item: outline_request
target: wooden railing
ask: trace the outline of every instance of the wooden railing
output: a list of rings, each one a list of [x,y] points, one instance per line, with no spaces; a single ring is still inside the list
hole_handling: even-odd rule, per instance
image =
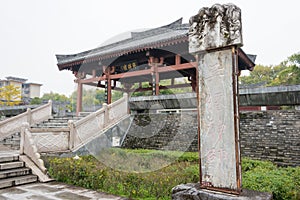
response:
[[[26,122],[30,125],[32,125],[43,121],[49,119],[52,115],[52,104],[51,99],[48,103],[32,110],[28,107],[27,111],[14,117],[6,119],[6,120],[0,122],[0,140],[13,134],[19,132],[21,132],[22,123]]]
[[[69,147],[71,150],[76,148],[84,144],[85,142],[98,135],[100,131],[101,131],[112,125],[119,120],[128,114],[128,95],[125,93],[122,98],[115,102],[109,105],[103,103],[103,107],[99,110],[78,121],[74,122],[69,120],[70,134],[70,138]]]

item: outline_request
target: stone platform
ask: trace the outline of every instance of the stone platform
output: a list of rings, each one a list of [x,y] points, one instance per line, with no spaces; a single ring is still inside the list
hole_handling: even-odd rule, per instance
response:
[[[172,199],[175,200],[272,200],[272,194],[271,194],[264,192],[260,192],[248,190],[243,189],[243,190],[240,196],[227,194],[212,191],[201,189],[199,189],[199,182],[198,184],[192,183],[187,183],[189,184],[185,184],[179,185],[177,186],[172,189]]]

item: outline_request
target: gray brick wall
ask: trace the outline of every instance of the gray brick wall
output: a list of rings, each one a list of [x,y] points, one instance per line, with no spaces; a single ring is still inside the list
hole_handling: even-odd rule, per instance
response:
[[[175,113],[171,114],[138,114],[134,116],[133,122],[123,143],[123,147],[128,148],[143,148],[148,149],[171,150],[192,151],[197,150],[197,122],[196,113],[186,113],[182,114]]]
[[[257,158],[265,160],[269,160],[278,164],[279,165],[300,166],[300,111],[269,111],[265,112],[245,112],[240,114],[240,128],[241,150],[242,156],[253,158]]]
[[[240,129],[241,151],[242,156],[258,159],[269,160],[283,166],[300,166],[300,111],[282,111],[248,112],[244,112],[240,113]],[[197,151],[197,113],[184,113],[182,114],[143,114],[135,115],[134,122],[122,146],[128,148],[164,149],[173,150],[178,150]]]

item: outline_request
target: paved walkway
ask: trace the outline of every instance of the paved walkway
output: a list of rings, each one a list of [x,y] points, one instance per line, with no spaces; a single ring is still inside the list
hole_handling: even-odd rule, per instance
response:
[[[53,181],[48,183],[37,183],[22,185],[14,187],[4,189],[0,189],[0,200],[123,200],[126,198],[123,198],[108,194],[94,191],[79,187],[77,187]],[[19,154],[19,151],[15,150],[11,150],[11,149],[5,146],[0,144],[0,155],[10,153]]]
[[[121,200],[126,199],[119,197],[82,188],[64,184],[56,182],[51,182],[49,183],[38,183],[23,185],[5,189],[0,189],[0,200],[57,200]]]

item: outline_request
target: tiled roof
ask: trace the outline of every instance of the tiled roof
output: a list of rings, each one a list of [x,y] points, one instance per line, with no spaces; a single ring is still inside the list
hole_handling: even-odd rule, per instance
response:
[[[65,68],[84,63],[89,62],[107,59],[114,57],[117,57],[131,53],[150,49],[159,48],[166,46],[172,45],[183,42],[187,42],[188,38],[189,24],[182,24],[182,18],[168,25],[144,31],[140,32],[131,32],[131,37],[111,44],[106,45],[87,51],[76,54],[70,55],[56,55],[58,63],[57,64],[60,70]],[[250,61],[245,63],[239,61],[239,65],[246,65],[241,67],[241,69],[247,69],[252,70],[255,65],[256,55],[247,55],[241,50],[241,54],[245,55],[244,59]]]
[[[70,55],[56,55],[58,65],[62,65],[66,64],[81,61],[79,62],[86,61],[92,59],[104,59],[124,55],[129,53],[153,48],[157,48],[180,42],[187,41],[188,37],[189,24],[182,24],[182,18],[168,25],[153,29],[141,32],[132,32],[130,38],[107,45],[94,49],[76,54]]]

